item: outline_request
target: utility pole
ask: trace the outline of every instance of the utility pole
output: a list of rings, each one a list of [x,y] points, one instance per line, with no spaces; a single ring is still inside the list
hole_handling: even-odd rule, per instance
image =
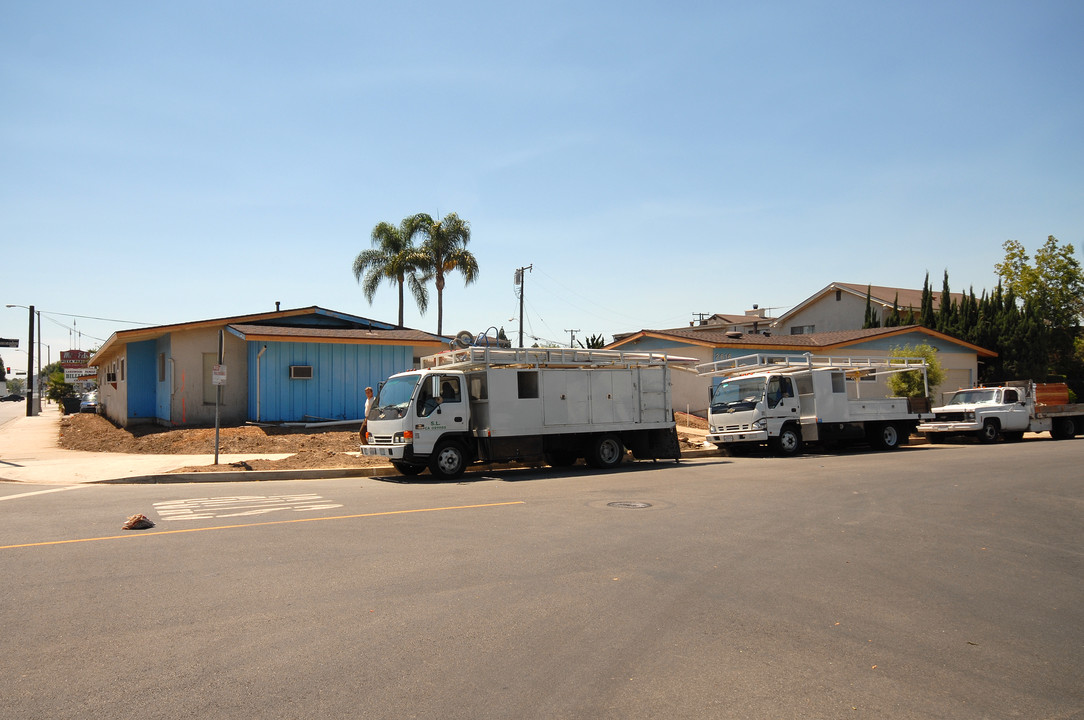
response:
[[[523,340],[523,334],[524,288],[524,271],[532,271],[533,267],[533,262],[531,265],[518,268],[515,273],[514,282],[517,287],[517,293],[519,301],[519,347],[524,347]]]
[[[30,417],[36,415],[36,410],[34,390],[34,365],[35,359],[34,355],[35,333],[35,307],[32,305],[28,307],[29,313],[29,329],[28,358],[27,371],[28,377],[26,407],[26,416]]]
[[[565,331],[570,333],[570,343],[569,347],[574,349],[575,345],[575,336],[574,338],[575,333],[581,331],[578,329],[566,329]]]

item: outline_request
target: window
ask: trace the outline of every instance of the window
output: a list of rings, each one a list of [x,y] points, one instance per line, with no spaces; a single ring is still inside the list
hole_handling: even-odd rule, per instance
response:
[[[842,294],[841,290],[837,289],[835,292],[835,300],[838,302],[842,301],[841,300]]]
[[[832,392],[845,394],[846,392],[845,378],[843,372],[831,372],[832,388]]]
[[[290,365],[289,374],[290,379],[313,379],[313,367],[310,365]]]
[[[125,378],[125,358],[121,358],[120,361],[119,380],[124,382]]]
[[[530,399],[539,397],[539,392],[538,371],[522,371],[517,373],[518,395],[519,399]]]
[[[1015,403],[1019,401],[1017,391],[1013,389],[1006,389],[1004,393],[1004,403],[1007,404]]]
[[[815,325],[803,325],[801,326],[792,326],[790,330],[790,334],[795,335],[807,334],[811,334],[815,332]]]

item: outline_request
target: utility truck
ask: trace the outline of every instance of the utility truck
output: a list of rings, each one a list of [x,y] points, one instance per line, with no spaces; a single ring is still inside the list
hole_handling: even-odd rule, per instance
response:
[[[1064,384],[1039,384],[1029,381],[1014,381],[1003,385],[963,389],[956,392],[947,405],[933,409],[934,418],[916,428],[935,444],[955,435],[968,435],[976,437],[983,443],[992,443],[1000,438],[1011,441],[1020,440],[1025,432],[1048,432],[1053,439],[1069,439],[1084,430],[1084,404],[1068,404],[1068,387]]]
[[[778,454],[788,456],[799,454],[806,443],[830,445],[859,441],[869,443],[878,449],[891,450],[903,445],[922,419],[930,418],[928,398],[860,398],[864,378],[876,379],[893,373],[920,372],[928,395],[927,366],[923,358],[877,358],[817,357],[807,354],[798,355],[757,354],[697,365],[698,374],[722,378],[710,390],[707,440],[721,448],[739,450],[766,443]]]
[[[466,347],[422,358],[421,369],[395,374],[383,382],[367,416],[366,444],[361,447],[363,455],[388,458],[400,473],[413,476],[428,468],[435,477],[456,478],[473,462],[543,461],[553,466],[569,466],[581,458],[595,468],[613,468],[622,462],[627,447],[637,459],[680,459],[670,388],[670,362],[693,362],[660,354],[562,348],[510,348]]]

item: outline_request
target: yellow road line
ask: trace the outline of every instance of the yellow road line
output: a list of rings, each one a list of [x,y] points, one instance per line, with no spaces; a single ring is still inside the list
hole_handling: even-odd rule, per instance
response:
[[[225,530],[297,523],[339,520],[431,512],[485,508],[524,504],[524,500],[507,502],[472,505],[379,512],[340,516],[296,519],[232,525],[147,532],[134,532],[130,534],[88,538],[62,540],[0,546],[0,550],[112,540],[220,530]]]

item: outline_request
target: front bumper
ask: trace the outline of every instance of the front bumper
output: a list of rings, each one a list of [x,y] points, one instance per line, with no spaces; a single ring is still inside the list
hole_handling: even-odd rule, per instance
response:
[[[706,436],[706,440],[718,446],[729,444],[746,443],[763,443],[768,441],[768,433],[765,429],[759,431],[750,431],[709,434]]]
[[[377,445],[360,445],[362,455],[388,458],[392,460],[402,460],[412,454],[410,451],[411,447],[409,444],[381,444]]]
[[[977,431],[981,429],[981,424],[974,422],[928,422],[919,424],[916,428],[916,431],[922,433],[965,433]]]

